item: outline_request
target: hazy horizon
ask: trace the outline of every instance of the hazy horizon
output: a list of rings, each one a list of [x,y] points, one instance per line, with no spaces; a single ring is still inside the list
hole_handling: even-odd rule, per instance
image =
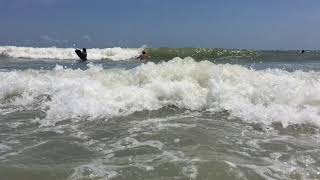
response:
[[[320,26],[318,22],[320,2],[315,0],[310,0],[306,3],[296,0],[283,0],[257,1],[249,0],[244,2],[234,1],[216,1],[202,0],[198,1],[184,0],[169,1],[143,0],[131,1],[127,0],[109,1],[99,1],[95,0],[89,1],[81,0],[77,1],[49,0],[33,0],[29,1],[13,0],[1,0],[0,15],[4,19],[0,33],[0,45],[28,46],[37,47],[73,47],[73,43],[80,47],[96,48],[117,47],[140,47],[144,45],[151,48],[166,47],[180,47],[242,49],[265,50],[297,50],[301,49],[316,50],[320,48],[320,38],[319,34]]]

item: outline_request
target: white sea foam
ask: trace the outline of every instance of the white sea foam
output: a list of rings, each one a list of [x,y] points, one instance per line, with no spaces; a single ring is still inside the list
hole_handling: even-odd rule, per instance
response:
[[[109,168],[102,164],[90,164],[86,165],[83,165],[79,167],[76,168],[75,171],[68,179],[72,180],[85,179],[89,178],[92,179],[111,179],[117,176],[118,174],[117,172]]]
[[[285,126],[292,124],[312,124],[320,127],[320,84],[318,72],[289,72],[281,70],[272,70],[256,71],[237,65],[222,64],[218,65],[207,61],[197,62],[190,58],[181,59],[176,58],[168,62],[159,64],[149,63],[130,70],[119,69],[105,70],[98,66],[92,66],[87,70],[78,70],[64,69],[58,66],[53,71],[42,71],[32,70],[8,72],[0,72],[0,99],[12,97],[12,101],[5,101],[11,105],[26,107],[31,104],[38,103],[46,113],[46,119],[41,120],[42,125],[51,125],[58,121],[68,118],[86,118],[93,119],[99,117],[107,118],[127,115],[137,111],[148,110],[155,110],[167,106],[173,105],[177,107],[193,110],[222,111],[226,110],[233,116],[247,122],[270,124],[274,122],[280,122]],[[21,96],[12,96],[17,94]]]
[[[61,60],[68,59],[79,59],[75,53],[73,48],[58,48],[54,47],[46,48],[22,47],[10,46],[0,46],[0,55],[15,58],[39,59],[57,59]],[[127,48],[113,47],[115,48],[93,49],[87,49],[88,59],[93,60],[109,59],[112,60],[125,60],[133,58],[139,55],[142,49],[142,48],[131,49]]]

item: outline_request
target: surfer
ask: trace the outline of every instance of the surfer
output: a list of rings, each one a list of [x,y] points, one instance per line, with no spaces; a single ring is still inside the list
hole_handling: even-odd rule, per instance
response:
[[[301,50],[299,54],[302,54],[306,51],[303,50]]]
[[[140,59],[139,60],[144,62],[150,59],[150,56],[145,52],[147,51],[142,51],[142,54],[137,57],[136,59]]]
[[[75,50],[75,52],[79,57],[82,61],[86,61],[87,59],[87,55],[86,48],[84,48],[83,47],[82,52],[78,49]]]

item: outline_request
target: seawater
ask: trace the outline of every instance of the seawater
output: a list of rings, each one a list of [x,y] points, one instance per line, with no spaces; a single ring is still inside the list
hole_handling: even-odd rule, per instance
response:
[[[174,58],[159,57],[143,64],[133,58],[142,50],[136,49],[108,48],[116,58],[97,57],[86,63],[79,63],[73,56],[72,49],[59,49],[58,52],[70,53],[70,58],[48,58],[53,48],[49,49],[9,47],[0,47],[5,48],[0,59],[0,178],[13,180],[30,179],[34,180],[55,179],[77,180],[82,179],[211,179],[227,180],[232,179],[320,179],[319,129],[320,125],[320,59],[317,59],[317,52],[310,52],[303,55],[293,52],[259,52],[237,51],[217,50],[228,52],[225,58],[211,56],[201,59],[196,57]],[[23,51],[29,51],[28,57],[21,55]],[[36,58],[40,51],[43,56]],[[170,49],[166,51],[177,51]]]

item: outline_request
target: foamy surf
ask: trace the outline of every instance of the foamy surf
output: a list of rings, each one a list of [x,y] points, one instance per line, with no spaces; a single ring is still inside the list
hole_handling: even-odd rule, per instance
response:
[[[27,47],[5,46],[0,46],[0,55],[2,56],[14,58],[37,59],[55,59],[62,60],[79,59],[75,52],[75,48],[61,48],[53,47],[43,48]],[[126,60],[134,58],[140,54],[142,48],[125,48],[116,47],[112,48],[96,49],[98,48],[91,49],[87,49],[88,53],[88,60],[100,60],[104,59],[115,60],[115,61],[120,60]]]
[[[176,58],[170,61],[159,64],[150,63],[141,65],[133,69],[128,70],[122,69],[111,69],[107,70],[95,65],[90,65],[89,70],[79,70],[65,69],[61,66],[57,66],[53,71],[37,70],[32,70],[5,72],[0,72],[0,98],[3,106],[14,108],[29,108],[38,105],[47,116],[39,121],[43,126],[52,125],[62,120],[73,118],[84,118],[93,120],[99,118],[109,118],[123,116],[145,110],[156,110],[164,107],[173,106],[182,109],[215,112],[227,111],[231,117],[238,118],[245,122],[258,123],[269,125],[276,122],[280,123],[285,127],[292,124],[308,124],[319,126],[320,91],[319,72],[304,72],[300,71],[290,72],[277,69],[258,71],[241,66],[228,64],[218,65],[208,61],[197,62],[190,58],[181,59]]]
[[[33,179],[189,179],[319,179],[319,101],[319,71],[310,67],[317,67],[320,63],[307,61],[288,63],[294,67],[287,71],[279,68],[288,67],[286,63],[278,63],[261,62],[261,68],[253,69],[247,67],[256,67],[243,63],[241,65],[217,64],[207,61],[196,62],[193,58],[175,58],[169,61],[156,64],[152,62],[144,64],[128,61],[103,61],[88,63],[74,63],[60,60],[58,66],[55,61],[19,61],[1,61],[0,72],[0,173],[2,179],[20,179],[27,176]]]

